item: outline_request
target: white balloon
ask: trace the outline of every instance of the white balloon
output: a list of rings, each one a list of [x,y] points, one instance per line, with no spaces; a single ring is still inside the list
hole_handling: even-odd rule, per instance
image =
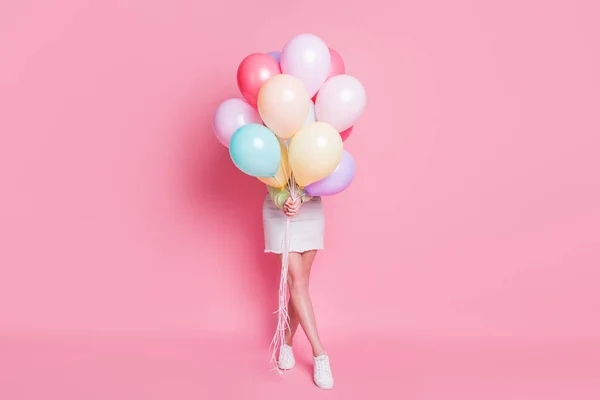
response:
[[[294,37],[285,45],[281,55],[280,62],[282,73],[294,76],[303,82],[306,90],[311,98],[317,93],[326,80],[330,70],[331,60],[329,49],[323,40],[316,36],[311,34],[302,34]]]
[[[339,75],[328,79],[320,90],[316,100],[316,104],[315,108],[318,121],[327,123],[332,125],[339,133],[351,127],[358,121],[362,114],[366,103],[366,96],[364,88],[360,82],[355,78],[348,75]]]

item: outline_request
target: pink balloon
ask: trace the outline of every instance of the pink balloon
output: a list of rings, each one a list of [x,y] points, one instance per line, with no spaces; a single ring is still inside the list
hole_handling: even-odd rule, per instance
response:
[[[237,98],[227,100],[220,104],[215,113],[213,121],[213,129],[215,134],[218,139],[224,146],[228,147],[234,133],[241,127],[248,124],[262,124],[262,121],[257,111],[245,101]]]
[[[331,58],[331,62],[330,69],[327,79],[328,79],[334,76],[345,74],[346,72],[345,64],[340,54],[336,50],[329,48]]]
[[[345,64],[340,54],[336,50],[329,48],[331,58],[331,62],[330,69],[327,79],[328,79],[334,76],[345,74]],[[311,100],[316,103],[316,97],[317,99],[318,91]]]
[[[326,80],[330,70],[331,56],[328,47],[319,37],[309,34],[301,34],[292,38],[284,47],[280,58],[281,69],[284,74],[288,74],[300,79],[304,85],[309,97],[313,97]]]
[[[281,73],[279,63],[272,57],[267,54],[255,53],[248,56],[243,60],[238,68],[237,75],[237,81],[240,91],[244,97],[252,106],[256,106],[259,91],[264,82],[273,76]]]
[[[353,127],[351,127],[347,129],[341,132],[340,131],[340,136],[341,136],[343,141],[345,142],[348,138],[352,132],[353,131]]]

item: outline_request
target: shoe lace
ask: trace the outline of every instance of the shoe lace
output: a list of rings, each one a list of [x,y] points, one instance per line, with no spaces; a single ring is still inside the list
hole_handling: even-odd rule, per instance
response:
[[[289,348],[285,347],[282,347],[280,353],[280,357],[279,361],[291,361],[292,356],[292,352]]]
[[[327,377],[327,378],[331,377],[331,370],[330,365],[327,359],[317,359],[316,362],[317,370],[317,374],[320,376]]]

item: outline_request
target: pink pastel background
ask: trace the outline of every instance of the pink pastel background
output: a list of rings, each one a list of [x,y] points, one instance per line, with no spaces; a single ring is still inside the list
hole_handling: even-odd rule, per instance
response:
[[[324,1],[65,0],[52,2],[3,0],[0,11],[0,399],[161,399],[298,398],[513,399],[600,398],[600,57],[599,3],[591,1]],[[300,338],[300,368],[282,379],[268,371],[268,345],[275,323],[278,264],[262,253],[261,205],[266,188],[237,170],[211,131],[212,115],[221,100],[239,95],[235,84],[236,65],[250,52],[279,50],[290,36],[304,32],[315,33],[343,55],[349,73],[361,80],[367,90],[368,107],[345,146],[357,160],[357,179],[345,193],[326,199],[327,249],[317,260],[312,287],[319,325],[331,356],[337,388],[327,395],[312,386],[307,344]]]

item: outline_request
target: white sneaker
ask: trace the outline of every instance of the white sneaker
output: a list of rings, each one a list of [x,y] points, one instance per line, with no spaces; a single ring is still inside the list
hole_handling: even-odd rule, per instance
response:
[[[283,370],[287,370],[292,369],[295,365],[295,359],[293,353],[292,347],[286,344],[285,344],[280,347],[278,363],[278,367]]]
[[[332,374],[328,356],[326,355],[322,355],[317,357],[313,357],[314,361],[314,381],[317,386],[322,389],[327,390],[332,389],[334,385],[334,380]]]

